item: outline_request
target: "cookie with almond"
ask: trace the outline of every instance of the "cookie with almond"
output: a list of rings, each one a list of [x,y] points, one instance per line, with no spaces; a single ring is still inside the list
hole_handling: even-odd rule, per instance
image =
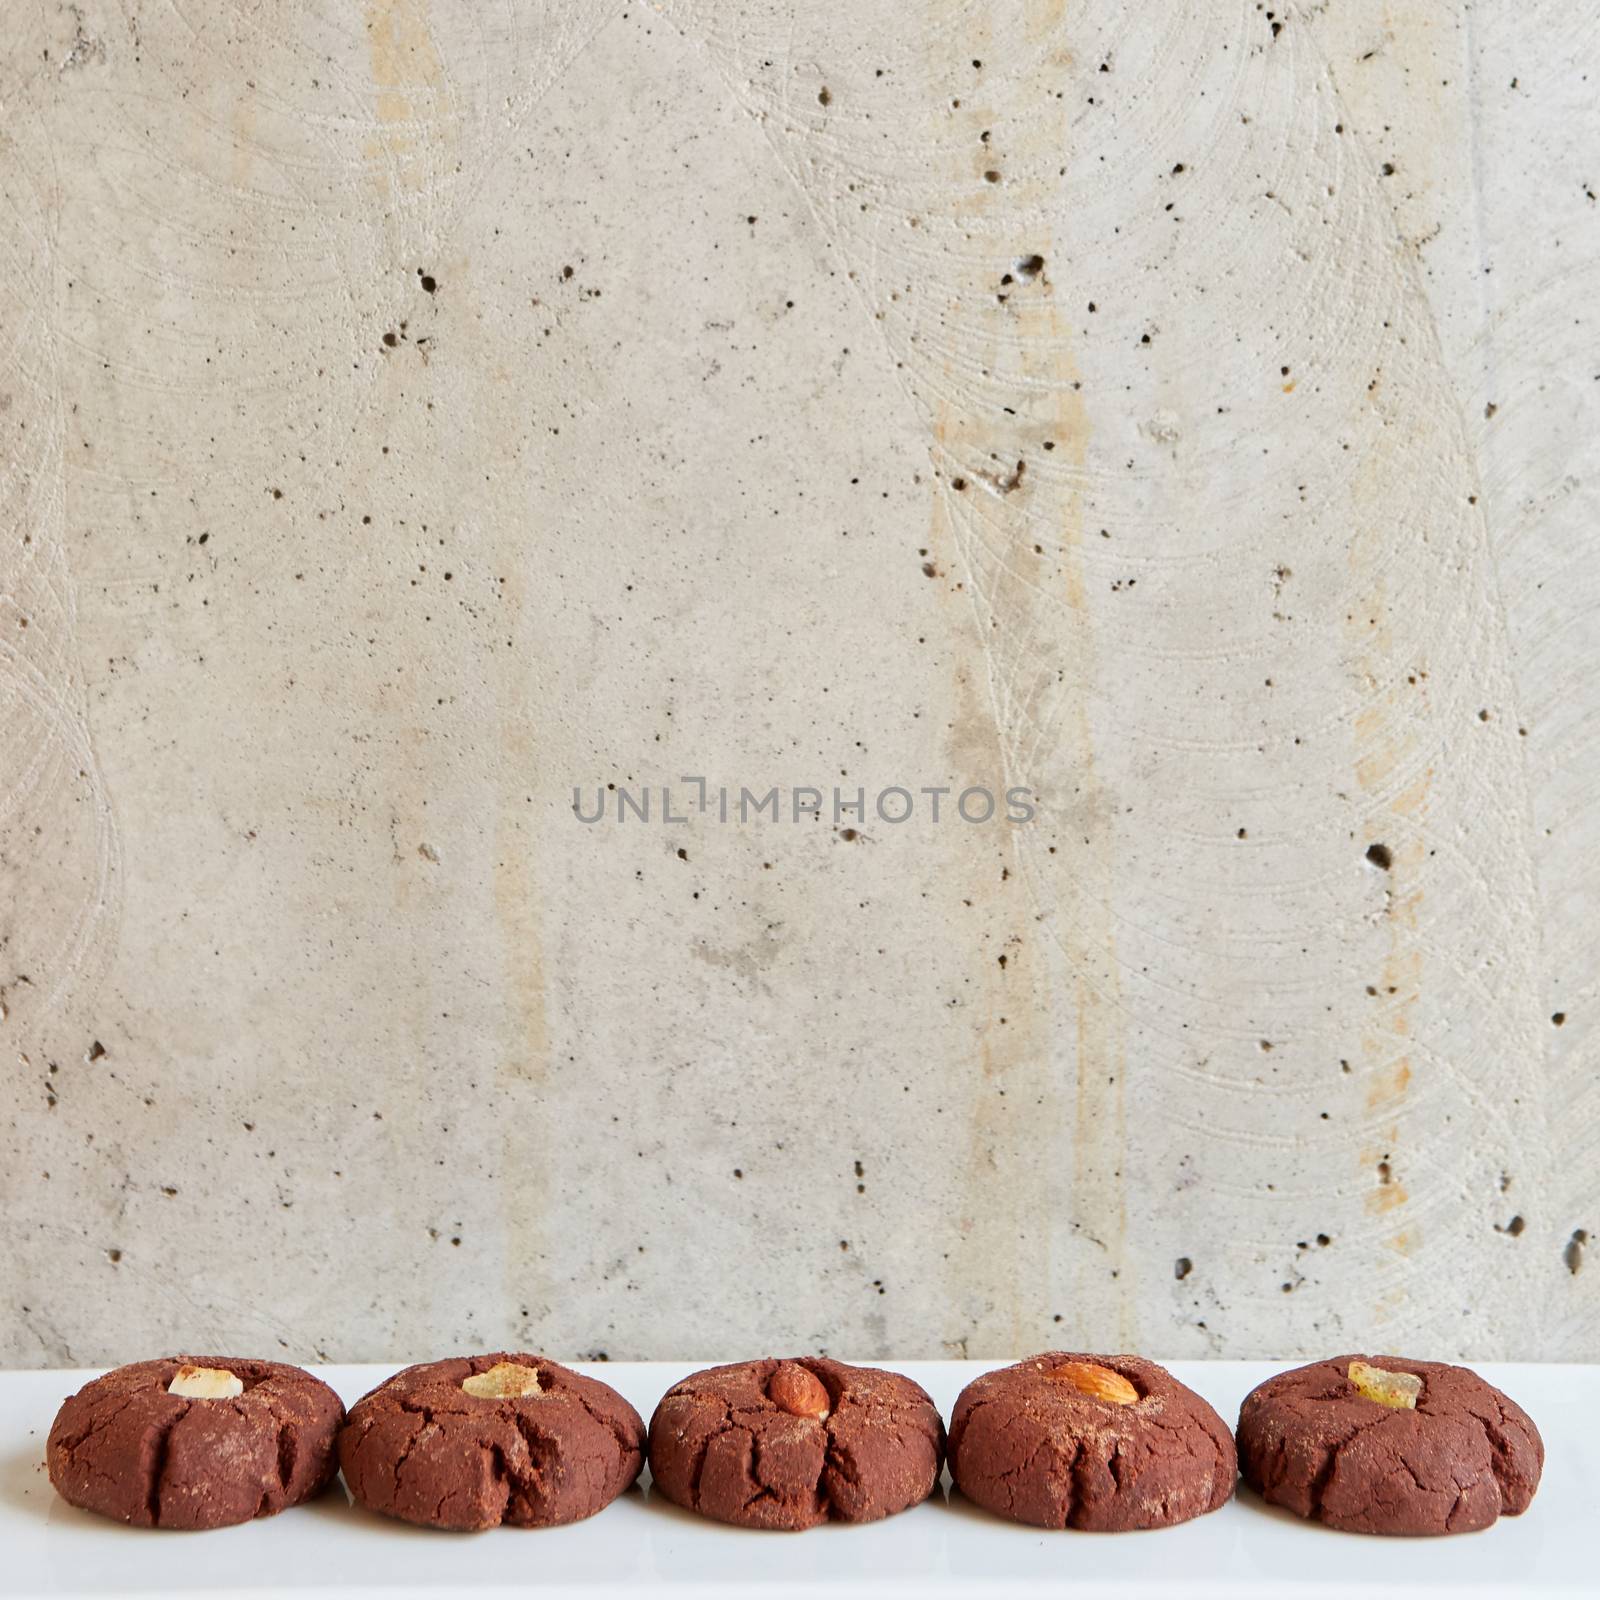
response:
[[[1167,1526],[1218,1509],[1232,1494],[1238,1466],[1232,1434],[1212,1406],[1158,1365],[1138,1356],[1052,1352],[979,1376],[959,1395],[950,1423],[949,1460],[954,1483],[967,1498],[1006,1519],[1041,1527],[1119,1531]]]
[[[853,1366],[820,1356],[750,1361],[698,1371],[674,1386],[658,1405],[649,1429],[653,1492],[705,1517],[749,1527],[798,1531],[829,1521],[868,1522],[902,1511],[928,1498],[939,1481],[944,1441],[942,1421],[929,1396],[912,1379],[883,1369]]]

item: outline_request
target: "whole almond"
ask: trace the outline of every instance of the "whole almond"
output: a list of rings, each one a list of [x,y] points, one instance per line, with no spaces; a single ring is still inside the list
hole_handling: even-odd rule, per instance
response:
[[[783,1410],[796,1417],[807,1417],[820,1420],[828,1416],[831,1406],[827,1391],[818,1378],[806,1368],[794,1362],[782,1362],[767,1385],[768,1396]]]
[[[1065,1382],[1086,1396],[1117,1405],[1131,1405],[1139,1399],[1138,1392],[1128,1379],[1116,1371],[1094,1363],[1070,1361],[1051,1369],[1047,1375],[1054,1380]]]

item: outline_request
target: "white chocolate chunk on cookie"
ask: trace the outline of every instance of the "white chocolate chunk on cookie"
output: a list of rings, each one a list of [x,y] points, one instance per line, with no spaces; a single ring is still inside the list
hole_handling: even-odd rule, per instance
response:
[[[180,1367],[168,1387],[168,1393],[175,1396],[193,1399],[233,1399],[243,1394],[244,1386],[240,1378],[228,1370],[185,1364]]]

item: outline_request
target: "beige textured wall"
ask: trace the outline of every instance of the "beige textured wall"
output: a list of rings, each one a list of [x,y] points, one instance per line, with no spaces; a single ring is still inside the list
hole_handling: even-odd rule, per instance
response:
[[[813,1347],[860,1355],[999,1354],[1058,1344],[1239,1355],[1367,1345],[1430,1354],[1597,1357],[1596,827],[1600,339],[1600,22],[1549,0],[1436,3],[694,3],[24,0],[0,41],[0,1206],[0,1361],[66,1365],[190,1346],[372,1359],[516,1342],[568,1355],[683,1356]],[[577,822],[572,786],[676,784],[690,773],[717,785],[1027,787],[1036,821]]]

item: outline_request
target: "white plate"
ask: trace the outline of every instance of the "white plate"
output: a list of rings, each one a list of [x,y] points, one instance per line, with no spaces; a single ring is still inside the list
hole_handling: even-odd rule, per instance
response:
[[[470,1536],[429,1532],[360,1512],[339,1491],[274,1518],[199,1535],[128,1529],[74,1509],[55,1497],[42,1468],[44,1442],[57,1405],[92,1372],[0,1372],[0,1596],[229,1595],[446,1597],[517,1592],[559,1597],[756,1592],[764,1596],[968,1596],[1062,1594],[1124,1597],[1497,1594],[1593,1596],[1600,1592],[1594,1528],[1600,1496],[1600,1367],[1485,1365],[1478,1370],[1528,1409],[1543,1433],[1548,1452],[1543,1485],[1529,1512],[1476,1535],[1410,1541],[1337,1534],[1265,1506],[1246,1491],[1219,1512],[1174,1529],[1117,1535],[1045,1532],[1006,1523],[945,1492],[913,1511],[862,1528],[830,1524],[799,1536],[738,1530],[703,1521],[637,1488],[587,1523],[554,1530],[502,1529]],[[1173,1362],[1170,1369],[1232,1421],[1248,1388],[1289,1362]],[[707,1362],[583,1365],[623,1393],[646,1418],[670,1383]],[[996,1363],[907,1362],[894,1364],[926,1387],[946,1417],[961,1386]],[[385,1365],[315,1368],[350,1403],[395,1369]]]

